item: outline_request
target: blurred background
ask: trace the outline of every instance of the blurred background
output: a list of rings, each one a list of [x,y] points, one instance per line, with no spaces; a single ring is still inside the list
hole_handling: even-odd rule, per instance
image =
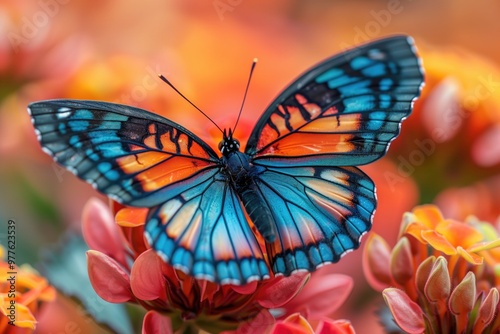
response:
[[[377,184],[379,204],[372,229],[389,240],[395,240],[403,213],[420,203],[437,203],[448,218],[463,219],[471,214],[496,224],[500,213],[500,46],[498,42],[500,2],[491,0],[476,2],[462,0],[432,1],[428,0],[348,1],[276,1],[216,0],[203,2],[146,0],[142,1],[119,1],[47,0],[31,1],[3,0],[0,6],[0,218],[3,227],[10,218],[17,223],[17,263],[38,264],[43,250],[58,242],[69,230],[79,234],[82,206],[93,196],[104,198],[87,185],[57,165],[41,150],[26,111],[27,104],[34,101],[55,98],[93,99],[128,104],[154,111],[188,128],[215,147],[220,139],[215,127],[156,77],[160,72],[223,128],[233,125],[239,109],[252,58],[259,59],[236,136],[244,142],[257,118],[277,94],[294,78],[317,62],[351,46],[393,34],[405,33],[413,36],[426,71],[426,85],[411,117],[403,123],[402,132],[384,159],[363,168]],[[350,319],[358,333],[381,331],[375,312],[382,302],[380,295],[369,288],[361,273],[361,251],[346,255],[340,263],[321,269],[353,275],[356,286],[348,302],[335,317]],[[92,332],[98,331],[84,313],[72,310],[71,301],[59,298],[51,308],[67,319],[73,319]],[[66,333],[65,322],[42,325],[40,332]],[[0,243],[5,246],[7,227],[0,231]]]

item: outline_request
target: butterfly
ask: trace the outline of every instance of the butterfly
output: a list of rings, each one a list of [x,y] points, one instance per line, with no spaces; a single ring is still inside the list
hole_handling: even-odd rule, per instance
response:
[[[114,200],[128,206],[149,208],[145,229],[146,240],[164,261],[192,276],[222,284],[239,285],[277,275],[289,275],[298,271],[313,271],[323,265],[336,262],[346,253],[359,247],[361,238],[371,227],[376,204],[375,186],[371,179],[356,166],[370,163],[384,156],[390,143],[399,133],[402,120],[409,115],[423,84],[423,73],[412,39],[407,36],[394,36],[357,47],[325,60],[298,77],[268,107],[257,122],[243,152],[232,130],[224,130],[218,153],[189,130],[163,117],[135,107],[104,102],[75,100],[51,100],[32,103],[27,107],[42,147],[57,162]]]

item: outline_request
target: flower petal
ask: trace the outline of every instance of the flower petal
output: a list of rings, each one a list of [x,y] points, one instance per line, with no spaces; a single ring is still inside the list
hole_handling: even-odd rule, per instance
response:
[[[468,251],[459,246],[458,248],[457,246],[457,253],[462,257],[468,262],[475,265],[481,265],[483,262],[483,257]]]
[[[257,288],[258,284],[258,281],[253,281],[249,283],[244,285],[231,285],[231,289],[240,294],[242,294],[247,295],[255,292]]]
[[[15,304],[15,323],[14,321],[15,326],[22,328],[28,328],[34,330],[36,326],[37,322],[34,316],[30,310],[27,306],[20,303]],[[6,308],[11,307],[10,300],[6,298],[2,302],[0,306],[0,311],[4,316],[8,316],[10,314],[10,310]],[[11,318],[6,318],[9,319]]]
[[[138,298],[142,300],[155,300],[159,298],[166,301],[166,291],[165,280],[162,273],[162,267],[164,264],[157,254],[151,249],[149,249],[140,255],[135,261],[132,267],[130,279],[130,284],[133,294]]]
[[[144,225],[146,221],[147,215],[150,210],[143,208],[137,208],[127,207],[118,211],[115,217],[117,224],[123,227],[135,227]]]
[[[237,328],[236,334],[245,334],[262,333],[266,333],[268,329],[275,324],[275,319],[267,309],[263,309],[258,313],[256,317],[249,321],[243,323]]]
[[[426,231],[422,231],[421,234],[422,238],[433,248],[437,250],[442,252],[447,255],[455,255],[457,252],[455,247],[442,235],[433,230],[428,230]]]
[[[476,244],[471,247],[467,248],[468,251],[474,253],[481,251],[489,250],[500,247],[500,238],[497,239],[492,241],[487,241],[481,242]]]
[[[436,260],[430,273],[428,279],[424,288],[425,295],[430,302],[442,302],[447,300],[450,293],[451,285],[449,272],[447,266],[447,262],[444,257],[440,256]]]
[[[472,272],[468,272],[461,282],[458,284],[452,292],[449,299],[449,308],[452,313],[456,315],[466,315],[473,309],[476,296],[476,282],[474,274]]]
[[[310,273],[299,272],[287,277],[280,276],[275,278],[267,284],[262,285],[257,294],[256,301],[262,306],[268,308],[276,308],[285,304],[300,292],[310,277]]]
[[[481,333],[485,327],[489,325],[493,320],[496,313],[497,306],[499,301],[499,291],[495,288],[491,288],[488,294],[481,304],[479,309],[478,314],[476,321],[474,325],[474,333]]]
[[[99,251],[110,256],[123,265],[126,263],[125,257],[125,253],[119,229],[114,219],[108,206],[100,200],[96,198],[91,198],[86,204],[83,210],[82,217],[82,230],[83,236],[87,244],[91,249]]]
[[[424,294],[425,294],[425,286],[426,284],[433,267],[436,260],[435,256],[431,256],[422,261],[422,262],[417,269],[416,276],[416,287],[419,293]]]
[[[390,262],[390,267],[392,276],[397,283],[403,286],[412,278],[414,273],[414,269],[413,258],[411,252],[411,247],[409,241],[406,237],[401,237],[403,238],[399,239],[392,252]]]
[[[390,271],[390,263],[391,251],[389,246],[383,238],[374,233],[370,233],[364,247],[363,254],[363,271],[366,278],[371,287],[377,291],[381,291],[392,284],[392,279]]]
[[[349,295],[354,285],[352,278],[349,276],[341,274],[326,274],[322,275],[318,272],[315,272],[306,286],[290,302],[283,306],[286,310],[286,314],[298,313],[307,314],[308,320],[319,320],[335,312],[345,301]]]
[[[438,207],[434,205],[423,205],[413,208],[412,212],[415,216],[417,221],[427,227],[431,229],[435,228],[439,222],[443,221],[444,219]]]
[[[174,334],[172,327],[170,318],[166,316],[160,314],[154,311],[150,311],[144,316],[142,330],[142,334]]]
[[[452,314],[454,314],[457,326],[456,331],[458,333],[465,333],[469,319],[469,314],[473,309],[476,298],[476,282],[474,274],[472,272],[468,272],[464,278],[455,288],[452,292],[449,299],[449,308]]]
[[[92,285],[97,294],[103,299],[112,303],[122,303],[131,300],[133,297],[130,286],[130,280],[127,272],[122,268],[118,262],[106,255],[100,252],[90,250],[92,251],[87,251],[87,262],[89,278]]]
[[[470,247],[470,246],[483,240],[483,235],[477,230],[471,226],[464,223],[451,220],[444,220],[436,226],[435,231],[443,236],[455,247],[462,246],[460,247],[466,248]]]
[[[419,305],[411,300],[403,291],[396,288],[388,288],[383,291],[383,296],[398,326],[406,332],[412,334],[423,333],[425,329],[425,324],[422,310]]]
[[[275,324],[274,328],[270,332],[270,334],[314,334],[314,331],[308,321],[303,317],[298,314],[292,314],[284,320],[279,322]]]
[[[315,334],[355,334],[355,330],[349,321],[345,320],[341,320],[331,321],[327,319],[322,321],[321,321],[316,329]]]

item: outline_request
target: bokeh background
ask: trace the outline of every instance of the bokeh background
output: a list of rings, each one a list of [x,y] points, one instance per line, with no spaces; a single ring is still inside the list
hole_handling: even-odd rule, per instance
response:
[[[203,2],[146,0],[142,1],[119,1],[47,0],[31,1],[3,0],[0,5],[0,196],[1,244],[5,245],[8,218],[15,220],[17,228],[17,262],[35,265],[41,261],[43,250],[56,244],[69,230],[79,234],[82,208],[91,196],[103,198],[89,186],[59,167],[40,149],[26,110],[28,102],[54,98],[94,99],[128,104],[154,111],[188,128],[215,147],[220,139],[216,128],[156,77],[161,72],[223,128],[233,125],[238,112],[252,59],[259,58],[236,137],[244,140],[263,110],[290,81],[317,62],[348,47],[393,34],[405,33],[414,37],[426,71],[426,85],[411,117],[403,123],[401,136],[394,142],[388,155],[379,161],[363,168],[377,183],[379,204],[372,229],[389,240],[395,240],[403,213],[419,203],[437,203],[447,217],[462,219],[471,214],[496,224],[500,213],[500,46],[498,42],[500,2],[491,0],[476,2],[461,0],[282,1],[216,0]],[[358,333],[382,333],[375,312],[383,300],[366,283],[361,270],[361,255],[359,251],[347,255],[340,263],[321,269],[353,275],[356,286],[348,301],[335,317],[350,319]],[[73,301],[61,296],[44,311],[45,319],[56,313],[59,321],[40,320],[39,333],[66,333],[72,320],[85,332],[102,332]]]

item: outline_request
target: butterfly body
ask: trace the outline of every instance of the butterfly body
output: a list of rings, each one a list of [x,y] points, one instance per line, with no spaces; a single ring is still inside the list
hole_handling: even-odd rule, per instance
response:
[[[164,261],[193,276],[224,284],[242,284],[276,275],[289,275],[300,270],[312,271],[325,264],[336,262],[346,253],[358,247],[362,236],[369,230],[376,205],[375,186],[369,177],[356,167],[377,160],[385,154],[391,141],[399,134],[401,121],[410,114],[414,100],[419,95],[423,80],[422,70],[411,39],[405,36],[396,36],[361,46],[325,60],[302,75],[278,96],[264,112],[251,133],[243,151],[231,131],[224,132],[218,154],[207,144],[187,129],[167,119],[138,108],[98,101],[56,100],[33,103],[28,107],[43,149],[58,162],[108,196],[126,205],[150,208],[145,228],[145,236],[151,246]]]
[[[274,228],[275,224],[269,205],[260,194],[257,187],[257,183],[259,179],[259,175],[265,171],[265,168],[252,164],[250,155],[237,151],[233,151],[222,158],[222,162],[226,170],[227,176],[239,197],[248,215],[259,232],[267,242],[273,242],[276,237],[276,232]]]

